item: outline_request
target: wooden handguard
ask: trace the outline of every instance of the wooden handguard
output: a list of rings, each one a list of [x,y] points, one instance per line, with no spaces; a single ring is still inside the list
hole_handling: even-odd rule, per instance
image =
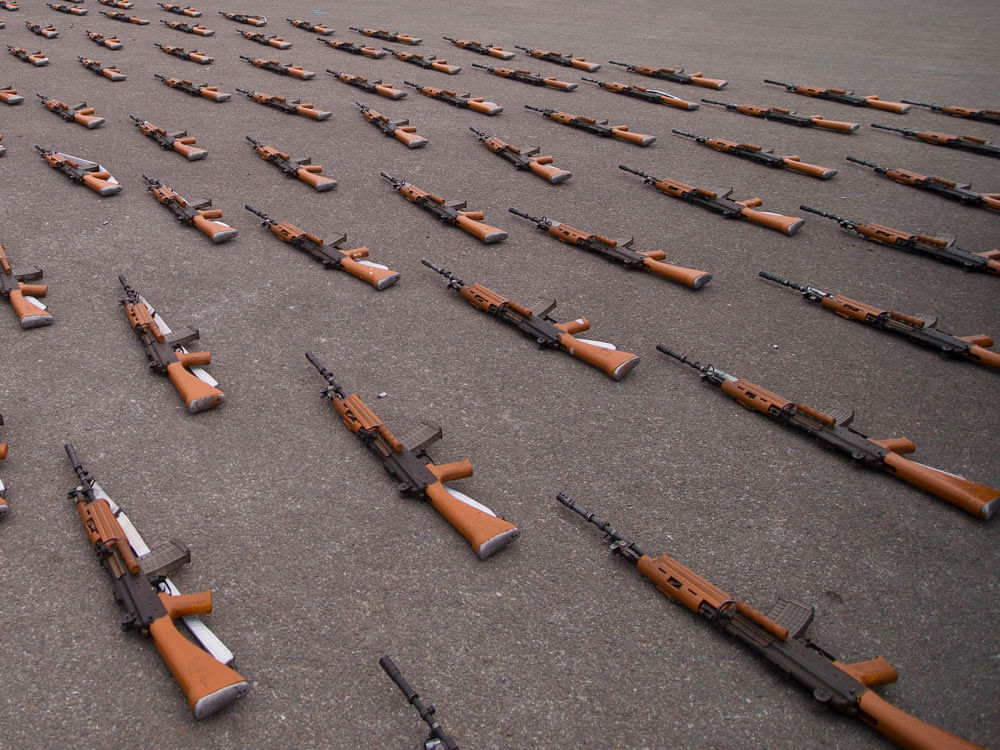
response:
[[[664,553],[654,558],[644,554],[636,563],[638,571],[652,582],[660,592],[698,614],[704,602],[716,611],[734,600],[728,594],[696,573]]]
[[[226,398],[223,392],[203,381],[187,370],[185,366],[209,365],[208,352],[198,352],[192,353],[176,352],[178,360],[167,365],[167,375],[185,402],[190,413],[196,413],[210,409],[225,403]]]
[[[296,173],[297,177],[311,186],[319,192],[330,190],[337,187],[337,180],[319,174],[323,168],[319,165],[306,164],[300,167]]]
[[[665,263],[653,257],[657,253],[661,259],[665,255],[662,251],[638,252],[646,257],[643,261],[643,268],[647,271],[681,283],[693,289],[700,289],[712,279],[712,274],[707,272]]]
[[[485,559],[504,546],[519,534],[517,528],[509,522],[468,504],[450,494],[441,481],[428,485],[425,492],[431,504],[473,547],[479,559]],[[431,464],[427,468],[437,475],[435,470],[440,468]]]
[[[493,244],[507,239],[508,235],[506,231],[492,226],[480,221],[483,217],[483,211],[459,211],[458,216],[456,220],[457,226],[476,237],[486,244]]]
[[[639,356],[631,353],[614,349],[608,349],[578,340],[567,332],[559,338],[559,344],[560,348],[572,355],[603,371],[615,381],[619,381],[633,369],[639,362]]]
[[[859,718],[887,737],[908,750],[969,750],[982,747],[950,733],[932,724],[922,721],[891,704],[869,689],[859,697]]]
[[[140,573],[140,564],[135,556],[126,536],[105,499],[100,498],[92,502],[88,503],[81,499],[77,501],[77,511],[83,523],[89,540],[93,547],[99,543],[108,548],[114,548],[119,551],[122,562],[130,573],[135,574]],[[116,571],[121,575],[125,571]]]
[[[648,146],[656,141],[656,136],[637,133],[629,131],[628,126],[618,126],[612,128],[612,137],[641,146]]]
[[[976,482],[911,461],[891,451],[884,459],[882,468],[898,478],[933,494],[961,508],[972,515],[985,519],[990,518],[1000,505],[1000,490]]]
[[[736,201],[745,206],[740,212],[740,217],[752,222],[788,235],[794,235],[804,222],[803,218],[782,215],[771,212],[759,211],[748,206],[758,206],[762,202],[758,199],[749,199],[745,201]]]
[[[182,636],[173,623],[174,618],[209,613],[212,609],[210,592],[172,596],[163,593],[157,594],[168,614],[150,623],[149,632],[161,656],[183,691],[196,718],[201,719],[230,704],[249,690],[249,685],[239,673],[218,661],[207,652]]]
[[[232,239],[238,234],[237,230],[222,222],[217,220],[221,215],[221,209],[209,209],[207,210],[198,210],[196,215],[192,219],[193,225],[208,236],[209,236],[215,245]]]
[[[377,290],[382,290],[396,283],[400,277],[399,273],[390,269],[359,263],[356,259],[366,257],[370,254],[366,246],[345,251],[341,250],[343,257],[340,262],[340,268],[351,275],[370,284]]]
[[[27,299],[23,295],[43,296],[47,293],[48,285],[28,284],[18,282],[19,289],[10,291],[8,295],[9,302],[19,318],[21,328],[31,328],[49,325],[53,322],[53,315]]]
[[[802,162],[798,156],[786,156],[782,158],[786,168],[806,174],[824,180],[829,179],[836,175],[838,171],[837,169],[820,166]]]

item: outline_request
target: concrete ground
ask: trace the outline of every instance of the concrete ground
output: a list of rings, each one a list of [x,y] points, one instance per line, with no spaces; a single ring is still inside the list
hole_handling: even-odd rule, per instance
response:
[[[799,203],[917,233],[956,236],[961,247],[982,252],[998,246],[998,215],[904,187],[844,160],[847,154],[1000,192],[996,161],[870,129],[872,122],[1000,139],[998,127],[916,109],[904,116],[804,98],[763,83],[765,77],[948,104],[997,107],[997,7],[991,2],[768,2],[760,4],[370,2],[355,9],[314,2],[235,4],[198,0],[212,38],[183,35],[158,23],[179,18],[143,0],[131,11],[154,23],[128,26],[101,17],[96,2],[81,19],[23,0],[19,13],[0,11],[2,42],[45,51],[53,62],[39,69],[0,54],[1,78],[27,97],[19,107],[0,107],[2,241],[15,264],[43,266],[55,325],[23,332],[9,309],[0,316],[0,405],[11,456],[0,467],[12,510],[0,528],[0,722],[4,747],[415,747],[424,734],[418,718],[376,663],[388,652],[463,747],[883,748],[889,742],[859,722],[826,711],[748,652],[670,603],[603,544],[599,533],[554,500],[563,490],[652,553],[667,552],[725,590],[764,609],[779,595],[817,606],[810,637],[844,662],[885,655],[901,678],[879,692],[903,710],[988,746],[1000,744],[996,519],[987,523],[878,471],[867,470],[736,404],[654,349],[659,341],[804,404],[856,409],[856,428],[877,438],[905,434],[918,445],[917,460],[999,488],[997,374],[840,319],[757,277],[762,269],[883,307],[940,316],[943,331],[1000,335],[998,280],[862,241],[813,215],[793,238],[662,196],[617,165],[765,201],[763,209],[799,216]],[[190,544],[194,563],[173,578],[185,592],[212,588],[216,611],[203,618],[232,649],[253,691],[224,713],[197,723],[149,639],[119,631],[115,601],[65,493],[76,481],[61,447],[66,440],[149,540],[175,536]],[[429,506],[404,498],[319,394],[323,381],[302,355],[308,348],[399,433],[425,419],[444,426],[434,460],[472,459],[476,476],[453,484],[517,524],[522,537],[485,562]],[[775,105],[863,125],[855,136],[771,123],[705,105],[692,113],[613,95],[585,82],[569,93],[502,80],[470,66],[505,63],[452,47],[441,35],[561,50],[604,64],[594,78],[660,88],[685,98]],[[554,296],[559,320],[587,316],[594,336],[642,356],[642,364],[620,383],[560,353],[543,351],[450,293],[422,256],[525,304]],[[190,416],[167,381],[151,373],[118,305],[120,272],[177,328],[195,324],[229,403],[214,411]],[[508,205],[666,253],[669,261],[715,274],[699,292],[574,251],[506,212]],[[317,264],[271,236],[241,207],[245,203],[329,239],[342,233],[403,276],[385,292]],[[336,27],[336,38],[364,41],[347,26],[376,26],[424,37],[416,53],[435,53],[464,68],[456,77],[324,48],[284,18],[304,17]],[[382,169],[479,210],[511,236],[491,247],[411,206],[377,175]],[[363,94],[326,74],[326,69],[468,91],[504,105],[498,118],[452,108],[412,92],[400,102]],[[210,197],[241,235],[223,246],[178,223],[144,190],[143,173],[160,178],[186,198]],[[669,133],[672,128],[764,145],[841,171],[827,182],[722,155]],[[470,124],[519,146],[538,145],[575,176],[557,187],[516,171],[476,142]],[[46,167],[33,143],[106,164],[125,189],[104,199]],[[320,194],[257,158],[245,134],[319,163],[340,187]],[[659,138],[646,149],[550,123],[525,103],[611,120]],[[698,70],[731,82],[722,92],[643,78],[607,64],[609,59]],[[130,113],[194,136],[211,154],[197,163],[160,150],[127,119]],[[412,152],[364,122],[354,100],[415,124],[430,145]],[[236,87],[307,99],[334,113],[325,123],[284,115],[235,94]],[[266,31],[295,42],[283,52],[242,40],[218,9],[266,13]],[[34,93],[93,105],[108,123],[93,132],[57,119]],[[185,96],[156,82],[153,73],[191,78],[234,94],[225,104]],[[296,63],[318,73],[311,82],[280,77],[239,60],[240,53]],[[196,47],[217,59],[204,67],[162,54],[153,41]],[[79,67],[78,54],[120,67],[129,79],[115,84]],[[574,82],[581,72],[518,55],[511,64]],[[113,53],[87,40],[84,29],[120,35],[126,47]],[[22,28],[26,19],[55,24],[60,37],[44,41]]]

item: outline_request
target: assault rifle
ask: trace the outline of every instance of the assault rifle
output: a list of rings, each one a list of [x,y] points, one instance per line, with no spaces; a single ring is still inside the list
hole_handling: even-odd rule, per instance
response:
[[[381,175],[392,183],[393,187],[403,194],[406,199],[427,211],[440,221],[461,228],[487,244],[491,244],[505,240],[508,236],[507,232],[482,222],[484,212],[463,210],[466,206],[466,201],[447,201],[443,198],[425,191],[402,179],[394,177],[382,170]]]
[[[650,176],[645,173],[623,165],[619,165],[620,169],[643,178],[644,182],[654,187],[669,196],[694,203],[704,208],[721,214],[726,218],[738,217],[785,234],[791,235],[798,231],[805,219],[792,216],[786,216],[771,212],[753,210],[763,204],[759,197],[736,201],[730,198],[732,187],[721,194],[668,179],[658,179]]]
[[[682,69],[661,68],[645,65],[635,65],[623,62],[609,61],[609,63],[626,68],[629,72],[670,81],[677,83],[695,85],[720,90],[727,85],[727,80],[707,78],[699,71],[692,74],[685,74]]]
[[[120,274],[119,279],[126,297],[119,302],[123,307],[128,321],[144,349],[151,369],[157,373],[168,377],[184,401],[190,413],[197,413],[222,405],[226,400],[225,394],[217,388],[218,382],[200,367],[210,364],[210,352],[188,352],[183,346],[199,338],[197,329],[189,328],[185,334],[173,334],[153,308],[127,282],[124,276]]]
[[[289,101],[284,97],[269,95],[263,93],[237,88],[237,92],[242,93],[257,103],[274,108],[289,114],[296,114],[322,121],[330,118],[333,112],[316,109],[311,102],[303,102],[298,99]]]
[[[404,85],[409,85],[428,97],[439,100],[459,108],[468,108],[486,115],[496,115],[503,111],[503,107],[482,97],[471,98],[470,93],[459,94],[455,91],[429,86],[421,86],[410,81],[404,81]]]
[[[48,39],[52,39],[58,37],[58,32],[55,27],[51,25],[44,27],[39,23],[25,22],[25,27],[33,33]]]
[[[79,16],[87,15],[87,9],[77,5],[71,6],[67,4],[59,3],[60,4],[46,3],[48,7],[56,11]]]
[[[769,79],[764,79],[764,83],[781,86],[794,93],[806,96],[814,97],[858,107],[868,107],[900,114],[908,112],[911,108],[907,103],[886,101],[880,99],[876,94],[862,97],[855,95],[853,91],[848,91],[843,89],[823,88],[814,86],[789,84]]]
[[[358,45],[351,42],[336,40],[328,40],[317,36],[317,41],[324,44],[329,47],[353,54],[371,57],[376,59],[380,59],[388,55],[388,52],[383,49],[378,49],[365,45]]]
[[[70,180],[81,183],[97,192],[102,196],[111,196],[121,191],[122,187],[106,168],[99,164],[78,157],[44,148],[37,145],[35,147],[49,166],[66,175]]]
[[[884,175],[895,182],[931,192],[947,199],[969,205],[978,206],[995,210],[1000,210],[1000,193],[979,193],[969,190],[971,185],[967,183],[959,183],[944,178],[922,175],[909,170],[888,168],[847,155],[846,160],[872,168],[876,173]]]
[[[374,263],[365,259],[370,255],[367,247],[348,249],[340,249],[346,241],[346,234],[341,236],[333,242],[324,244],[324,239],[309,233],[286,221],[278,223],[266,214],[255,209],[247,203],[244,208],[262,219],[261,225],[268,228],[279,239],[312,256],[326,267],[331,267],[342,270],[359,279],[368,283],[380,291],[394,284],[399,280],[400,274],[381,264]]]
[[[744,115],[758,117],[801,127],[817,127],[845,133],[852,133],[857,131],[860,126],[856,123],[828,120],[819,115],[807,116],[798,115],[792,110],[774,107],[766,107],[755,105],[736,105],[702,97],[702,102],[724,107],[728,110],[737,112]]]
[[[857,321],[884,331],[900,335],[918,344],[935,349],[941,354],[952,357],[961,357],[977,363],[1000,369],[1000,352],[990,351],[983,347],[991,347],[994,342],[990,336],[983,334],[959,337],[937,330],[937,318],[928,318],[921,315],[911,315],[892,310],[886,310],[840,295],[831,295],[812,286],[796,283],[761,270],[759,276],[801,292],[806,301],[817,303],[841,317]]]
[[[875,440],[850,427],[854,414],[850,411],[828,413],[786,399],[744,379],[738,379],[710,365],[703,365],[659,343],[658,350],[701,372],[703,381],[717,387],[744,407],[758,411],[781,424],[802,430],[828,448],[848,455],[852,460],[887,472],[896,478],[929,492],[979,518],[988,519],[1000,504],[1000,490],[908,460],[902,455],[914,452],[915,446],[909,439],[902,437]]]
[[[150,21],[149,20],[133,16],[121,11],[117,11],[111,12],[101,11],[101,14],[110,19],[126,23],[130,23],[138,25],[149,25]]]
[[[114,82],[126,80],[127,76],[118,69],[113,67],[104,67],[100,61],[95,60],[78,56],[78,59],[83,67],[105,77]]]
[[[573,175],[570,171],[560,169],[551,165],[553,156],[536,156],[540,151],[539,147],[525,149],[512,146],[503,141],[496,136],[491,136],[470,126],[470,130],[477,135],[478,139],[491,151],[512,164],[519,170],[528,170],[553,184],[558,184],[568,179]]]
[[[539,49],[532,49],[515,44],[515,48],[524,51],[529,55],[537,59],[549,61],[567,67],[573,67],[593,73],[600,69],[600,64],[592,63],[587,61],[583,58],[557,52]]]
[[[312,164],[310,158],[292,159],[289,155],[250,137],[246,136],[247,141],[249,141],[261,158],[273,164],[289,177],[296,177],[321,192],[337,188],[337,180],[322,175],[322,166]]]
[[[86,31],[88,38],[92,41],[111,50],[117,50],[125,47],[118,36],[108,37],[99,32]]]
[[[266,17],[260,16],[250,16],[234,12],[226,12],[218,11],[218,13],[227,19],[236,22],[251,25],[257,27],[261,27],[266,25],[267,21]]]
[[[34,53],[29,53],[26,49],[9,45],[7,45],[8,53],[35,66],[43,66],[49,64],[49,59],[40,50]]]
[[[60,101],[40,93],[35,94],[42,102],[45,107],[65,120],[78,123],[89,129],[93,129],[101,126],[106,122],[105,118],[94,115],[95,108],[87,106],[86,101],[72,107]]]
[[[205,84],[195,84],[190,80],[173,77],[167,77],[157,74],[153,76],[170,87],[192,96],[199,96],[207,98],[216,102],[223,102],[228,101],[232,96],[228,93],[220,92],[216,86],[209,86]]]
[[[459,47],[478,54],[493,56],[504,60],[508,60],[515,57],[515,53],[507,51],[490,43],[484,44],[476,41],[464,40],[443,36],[443,39],[450,42]]]
[[[0,519],[4,518],[9,512],[9,506],[5,498],[5,493],[6,489],[1,479],[0,482]],[[8,455],[8,444],[7,441],[0,443],[0,461],[5,460]],[[3,418],[1,413],[0,416],[0,425],[3,425]]]
[[[379,661],[380,666],[399,688],[409,702],[418,712],[422,720],[426,722],[430,729],[430,733],[424,744],[425,750],[437,750],[441,748],[445,750],[458,750],[458,746],[443,729],[435,717],[435,707],[431,705],[425,706],[420,699],[419,695],[406,680],[388,655],[383,655]]]
[[[543,77],[526,70],[473,64],[472,67],[479,68],[497,76],[536,86],[547,86],[561,90],[570,91],[577,89],[579,84],[559,80],[554,77]]]
[[[392,49],[384,46],[383,49],[401,61],[416,65],[426,69],[432,69],[447,74],[456,74],[461,71],[461,66],[450,65],[446,59],[438,59],[435,55],[431,54],[426,56],[414,53]]]
[[[584,117],[549,109],[538,108],[530,105],[524,105],[527,109],[539,112],[550,119],[558,123],[577,128],[602,137],[611,137],[641,146],[648,146],[655,142],[656,136],[643,134],[630,131],[628,126],[610,126],[607,120],[598,121],[593,118]]]
[[[944,105],[929,103],[925,103],[903,99],[904,103],[927,108],[940,113],[955,117],[961,117],[996,124],[1000,124],[1000,110],[986,109],[977,109],[956,105]]]
[[[470,305],[493,316],[502,322],[512,326],[536,342],[539,348],[557,349],[576,357],[604,372],[615,381],[619,381],[639,363],[639,357],[629,352],[617,350],[613,345],[603,342],[577,338],[573,334],[590,329],[589,323],[584,317],[558,324],[549,314],[556,306],[556,300],[539,300],[533,309],[529,309],[513,300],[506,298],[478,283],[468,285],[452,273],[424,258],[421,262],[448,279],[448,288],[457,291]]]
[[[801,204],[800,209],[837,221],[843,229],[869,241],[898,248],[908,252],[929,256],[940,261],[960,266],[969,271],[980,271],[1000,275],[1000,250],[977,253],[954,246],[954,240],[911,233],[872,223],[858,223],[831,213]]]
[[[177,3],[169,3],[157,2],[157,5],[165,11],[194,18],[202,16],[202,12],[197,10],[192,7],[187,7]]]
[[[300,66],[291,64],[282,64],[276,60],[267,60],[263,58],[255,58],[241,55],[240,58],[250,63],[256,67],[273,72],[278,74],[291,76],[304,80],[309,80],[315,77],[315,72],[309,71]]]
[[[409,124],[409,120],[391,120],[369,106],[356,101],[357,105],[368,122],[375,126],[387,137],[394,137],[403,143],[409,148],[418,148],[427,145],[427,139],[416,134],[416,127]]]
[[[838,173],[836,169],[805,163],[797,156],[783,156],[775,155],[772,150],[764,150],[761,146],[718,138],[710,138],[700,136],[676,129],[672,129],[673,133],[692,139],[713,149],[765,165],[774,168],[785,168],[822,179],[830,179]]]
[[[47,295],[48,286],[44,284],[24,283],[40,280],[43,275],[42,269],[35,267],[28,269],[13,269],[2,244],[0,244],[0,297],[6,298],[19,318],[21,327],[26,329],[50,325],[53,321],[53,316],[46,310],[46,306],[36,298]],[[6,449],[0,444],[0,452]]]
[[[238,231],[221,221],[222,209],[211,208],[211,199],[193,202],[189,202],[159,180],[152,179],[143,174],[143,178],[147,183],[147,188],[159,202],[167,207],[181,223],[195,227],[205,234],[216,244],[230,240],[237,236]]]
[[[690,610],[725,635],[743,644],[762,657],[779,672],[807,690],[820,705],[859,719],[902,746],[914,750],[960,750],[977,746],[934,725],[921,721],[887,702],[868,688],[897,681],[898,674],[889,662],[880,656],[870,660],[848,664],[841,662],[803,635],[814,617],[814,607],[781,597],[767,613],[731,596],[666,554],[650,557],[641,550],[634,541],[616,532],[611,526],[560,492],[557,496],[558,501],[599,528],[610,543],[611,551],[631,563],[667,597]]]
[[[182,32],[206,37],[214,35],[215,31],[208,28],[200,24],[192,26],[187,23],[178,20],[172,21],[168,21],[161,19],[161,23],[165,24],[170,28]]]
[[[291,47],[293,44],[276,35],[268,36],[263,33],[256,33],[240,29],[237,29],[236,32],[248,40],[267,46],[271,46],[280,50],[285,50]]]
[[[24,102],[24,97],[18,94],[17,89],[8,85],[0,86],[0,100],[5,104],[13,106]]]
[[[215,58],[196,50],[188,51],[182,47],[174,45],[163,45],[159,43],[153,43],[164,52],[179,58],[192,61],[204,65],[211,64]]]
[[[131,9],[135,4],[129,0],[97,0],[97,3],[112,7],[116,7],[124,9]]]
[[[129,114],[130,118],[134,121],[142,134],[152,139],[162,148],[166,150],[173,150],[184,156],[189,161],[204,159],[208,154],[207,150],[194,147],[196,139],[187,135],[187,131],[182,131],[172,134],[168,134],[165,129],[159,127],[148,121]]]
[[[661,104],[689,111],[696,110],[701,106],[697,103],[688,101],[669,93],[636,85],[632,85],[615,82],[603,82],[593,78],[581,77],[582,80],[594,83],[603,89],[619,94],[658,104]]]
[[[110,576],[115,597],[124,612],[120,620],[124,629],[138,631],[152,637],[162,658],[185,694],[195,717],[201,719],[225,707],[249,691],[249,683],[239,674],[182,636],[173,622],[177,617],[192,618],[213,611],[210,591],[186,595],[170,593],[165,584],[168,575],[190,561],[190,550],[175,539],[150,551],[142,542],[137,551],[130,542],[129,536],[107,500],[95,491],[96,484],[78,459],[72,445],[66,444],[65,449],[80,483],[67,494],[74,501],[90,542],[101,563]]]
[[[328,69],[325,71],[336,77],[341,81],[349,85],[355,86],[369,93],[374,93],[395,100],[405,97],[407,92],[394,88],[389,84],[383,84],[381,79],[370,82],[365,77]]]
[[[981,155],[1000,157],[1000,147],[983,138],[964,135],[953,135],[930,131],[920,131],[887,126],[876,123],[871,123],[872,128],[898,132],[907,137],[918,139],[930,144],[945,146],[964,150]]]
[[[330,35],[336,30],[323,24],[315,24],[307,20],[286,18],[287,21],[296,27],[311,32],[323,35]]]
[[[403,43],[413,45],[419,44],[422,40],[422,38],[413,37],[409,35],[392,32],[382,29],[372,29],[368,28],[348,27],[351,30],[367,36],[380,39],[385,41]]]
[[[603,236],[589,233],[546,217],[535,217],[510,206],[509,212],[534,222],[538,229],[546,232],[562,242],[601,255],[618,262],[630,269],[641,269],[683,284],[693,289],[699,289],[711,280],[712,275],[706,272],[668,264],[661,262],[667,256],[663,250],[639,251],[632,249],[633,237],[623,242],[618,242]]]
[[[442,437],[442,428],[425,423],[421,430],[402,439],[397,438],[377,415],[355,394],[348,395],[336,382],[332,374],[310,353],[306,351],[306,357],[326,380],[329,385],[320,392],[330,400],[345,424],[365,446],[380,458],[386,471],[399,483],[397,487],[401,494],[425,499],[467,539],[480,559],[486,559],[515,539],[520,532],[513,524],[497,516],[490,509],[462,493],[445,486],[444,482],[473,476],[473,469],[468,459],[442,464],[434,464],[426,454],[427,448]]]

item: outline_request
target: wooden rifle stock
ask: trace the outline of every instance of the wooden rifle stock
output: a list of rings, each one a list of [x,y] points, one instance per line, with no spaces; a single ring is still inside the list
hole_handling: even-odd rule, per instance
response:
[[[922,721],[890,703],[869,689],[860,698],[858,715],[860,719],[907,750],[971,750],[982,747],[932,724]]]
[[[222,222],[216,220],[221,217],[222,213],[221,209],[198,209],[196,214],[192,219],[193,225],[209,237],[216,244],[230,240],[237,235],[237,230]]]
[[[565,333],[559,340],[559,346],[566,352],[603,371],[615,381],[619,381],[629,373],[639,361],[639,356],[632,353],[615,349],[610,349],[578,339],[569,333]],[[557,324],[556,327],[564,330],[575,321],[569,323]]]
[[[296,173],[297,177],[311,186],[318,191],[325,191],[335,188],[338,184],[336,180],[318,174],[323,168],[319,165],[314,165],[308,164],[300,167]]]
[[[638,133],[630,131],[628,126],[618,126],[611,129],[612,137],[640,146],[648,146],[655,142],[656,136]]]
[[[49,286],[38,284],[26,284],[18,281],[19,289],[10,291],[7,298],[18,317],[22,328],[31,328],[49,325],[53,322],[53,316],[46,310],[26,299],[24,295],[37,296],[45,296]]]
[[[553,160],[553,156],[531,157],[527,168],[535,174],[547,180],[553,184],[558,184],[573,176],[571,172],[550,165]]]
[[[459,211],[456,220],[458,226],[487,244],[499,242],[507,238],[508,234],[506,231],[487,224],[481,221],[484,215],[482,211]]]
[[[755,198],[736,202],[745,206],[740,212],[740,216],[747,220],[783,233],[787,235],[794,235],[804,222],[803,218],[781,215],[776,213],[756,210],[750,206],[760,205],[761,201]]]
[[[190,413],[196,413],[210,409],[223,404],[226,400],[225,394],[218,389],[206,383],[187,370],[185,366],[200,366],[210,364],[210,352],[193,352],[187,353],[177,351],[176,355],[178,360],[167,365],[166,374],[186,404]]]
[[[820,179],[829,179],[837,174],[837,170],[832,168],[825,167],[802,162],[798,156],[788,156],[783,158],[785,167]]]
[[[989,519],[1000,505],[1000,491],[985,485],[906,459],[891,451],[884,459],[883,469],[898,478],[933,494],[980,518]]]
[[[193,145],[197,140],[192,137],[179,137],[173,139],[172,148],[190,161],[202,159],[208,154],[207,150],[198,148]]]
[[[711,280],[712,274],[702,271],[665,263],[656,258],[656,254],[661,258],[666,256],[662,251],[638,252],[646,256],[643,261],[643,268],[650,272],[683,284],[693,289],[699,289]]]
[[[180,634],[173,622],[174,618],[209,613],[212,609],[211,596],[209,590],[204,592],[174,596],[162,593],[157,594],[168,614],[153,621],[148,629],[162,658],[183,691],[196,718],[200,719],[231,703],[249,689],[249,685],[239,673],[220,662]]]

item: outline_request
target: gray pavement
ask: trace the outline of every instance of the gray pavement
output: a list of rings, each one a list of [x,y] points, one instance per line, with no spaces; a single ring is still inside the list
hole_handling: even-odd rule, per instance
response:
[[[998,106],[995,3],[769,1],[763,4],[369,3],[355,8],[318,3],[196,4],[215,37],[185,36],[158,23],[179,18],[144,0],[132,10],[151,26],[113,23],[90,1],[83,19],[52,12],[38,0],[23,0],[19,13],[0,12],[2,42],[46,51],[53,63],[39,69],[0,54],[0,78],[27,97],[19,107],[0,106],[2,237],[15,263],[44,267],[54,326],[21,332],[10,309],[0,315],[0,405],[11,456],[0,467],[12,510],[0,528],[0,745],[11,747],[416,747],[423,727],[376,662],[388,652],[463,747],[886,747],[889,742],[859,722],[816,708],[808,696],[665,598],[604,546],[598,533],[554,501],[560,489],[654,553],[667,552],[725,590],[764,609],[779,595],[816,605],[813,640],[845,662],[885,655],[901,677],[879,693],[909,713],[986,745],[1000,743],[996,519],[986,523],[880,472],[862,469],[736,404],[654,349],[659,341],[804,404],[856,409],[856,428],[878,438],[904,434],[918,444],[915,459],[999,488],[997,372],[949,359],[831,315],[756,277],[761,268],[883,307],[939,315],[944,331],[1000,335],[998,280],[862,241],[813,216],[793,238],[670,199],[616,168],[619,163],[742,198],[760,195],[765,210],[800,216],[799,203],[913,232],[954,235],[967,250],[997,248],[999,215],[901,186],[843,159],[848,154],[1000,192],[996,161],[872,130],[872,122],[1000,139],[1000,128],[916,109],[904,116],[803,98],[762,83],[764,77],[951,104]],[[150,640],[120,632],[111,592],[65,493],[75,480],[61,447],[66,440],[149,540],[175,536],[191,544],[193,564],[173,578],[185,592],[212,588],[216,611],[203,618],[232,649],[253,691],[221,715],[196,723]],[[393,484],[318,394],[323,382],[302,355],[308,348],[399,433],[425,419],[444,426],[435,461],[471,458],[476,476],[454,484],[518,525],[521,539],[484,563],[430,506],[396,497]],[[498,79],[470,66],[493,62],[439,40],[441,35],[562,50],[605,65],[594,77],[660,88],[685,98],[775,105],[863,124],[856,136],[774,124],[707,106],[691,113],[616,96],[585,82],[572,94]],[[588,317],[595,337],[642,355],[642,364],[620,383],[560,353],[547,352],[468,306],[418,261],[424,256],[525,304],[554,296],[558,319]],[[177,328],[197,325],[228,404],[190,416],[168,382],[151,374],[118,306],[120,272]],[[579,253],[505,211],[511,205],[649,249],[663,247],[669,261],[716,275],[698,292]],[[260,228],[244,202],[326,238],[342,233],[403,276],[385,292],[318,265]],[[456,77],[331,50],[285,22],[286,15],[334,25],[337,39],[364,40],[347,26],[376,26],[424,37],[416,49],[464,66]],[[382,169],[479,210],[511,237],[490,247],[412,207],[377,174]],[[411,94],[396,102],[339,83],[324,69],[469,91],[505,106],[492,119]],[[141,174],[159,177],[187,198],[210,197],[241,235],[221,246],[179,223],[145,191]],[[757,166],[670,135],[671,128],[755,143],[841,170],[830,182]],[[476,142],[470,124],[519,146],[538,145],[575,176],[557,187],[516,171]],[[125,189],[105,199],[47,168],[32,147],[36,143],[105,163]],[[613,120],[659,138],[649,149],[595,137],[547,121],[524,103]],[[320,163],[340,187],[320,194],[258,159],[245,134]],[[722,92],[648,79],[605,64],[611,59],[696,70],[731,82]],[[129,113],[195,136],[209,158],[189,163],[136,132]],[[354,100],[415,124],[430,145],[412,152],[364,122]],[[320,123],[266,109],[235,93],[237,87],[309,100],[334,115]],[[218,9],[266,13],[264,29],[295,43],[283,52],[242,40]],[[35,100],[37,90],[72,104],[86,99],[108,123],[93,132],[60,120]],[[191,98],[155,82],[154,72],[194,79],[235,94],[226,104]],[[318,73],[312,82],[280,77],[239,61],[240,53],[296,63]],[[217,59],[204,67],[160,53],[153,41],[196,47]],[[78,67],[77,54],[120,67],[129,80],[115,84]],[[517,55],[516,66],[575,82],[581,72]],[[120,35],[126,48],[113,53],[87,40],[84,29]],[[26,19],[55,24],[60,37],[45,41],[22,28]]]

